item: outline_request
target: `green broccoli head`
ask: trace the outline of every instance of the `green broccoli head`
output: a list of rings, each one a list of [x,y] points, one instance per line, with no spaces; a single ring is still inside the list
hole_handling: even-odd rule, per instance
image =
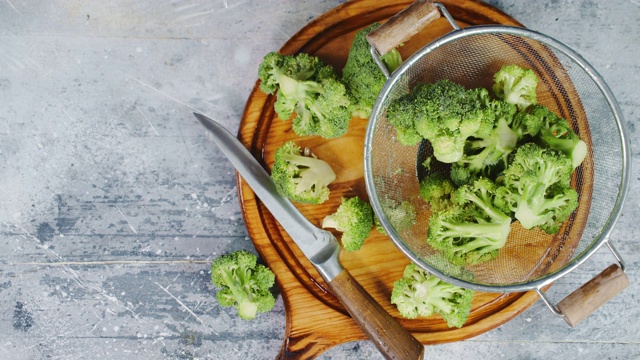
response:
[[[387,110],[387,120],[391,126],[395,129],[398,141],[402,144],[408,146],[417,144],[421,142],[423,138],[417,131],[415,127],[415,120],[418,115],[418,109],[415,105],[416,99],[416,92],[411,92],[396,99],[391,102]]]
[[[307,156],[302,153],[302,149],[291,140],[276,150],[275,159],[271,173],[271,176],[279,193],[296,202],[312,204],[320,204],[328,199],[330,191],[328,185],[335,180],[336,176],[328,163],[311,155]]]
[[[342,71],[342,83],[344,83],[352,103],[352,115],[362,118],[368,118],[382,88],[386,82],[386,78],[372,57],[370,50],[370,46],[366,39],[366,35],[381,24],[375,23],[357,32],[350,48],[346,63]],[[402,64],[401,54],[395,49],[381,57],[390,73]]]
[[[435,250],[440,250],[449,261],[456,265],[474,264],[490,260],[496,257],[499,251],[505,244],[510,232],[511,217],[503,212],[495,203],[497,187],[493,182],[485,178],[481,178],[468,185],[464,185],[458,188],[452,198],[457,205],[435,213],[430,216],[427,241]]]
[[[467,90],[463,86],[447,80],[440,80],[434,83],[426,83],[418,85],[411,92],[392,101],[387,110],[387,120],[395,129],[402,143],[418,143],[422,138],[429,140],[433,149],[433,154],[436,159],[444,163],[453,163],[463,157],[466,140],[470,137],[474,137],[490,133],[494,127],[495,115],[487,105],[489,101],[488,92],[484,89],[473,89]]]
[[[452,196],[455,192],[456,188],[452,181],[444,173],[438,172],[431,172],[421,180],[419,184],[419,191],[421,196],[430,206],[431,212],[441,211],[453,206]]]
[[[539,79],[533,70],[520,67],[516,65],[505,65],[499,71],[494,74],[493,92],[497,97],[517,106],[521,110],[525,110],[530,106],[537,103],[537,97],[536,90]]]
[[[547,108],[541,105],[536,105],[531,108],[529,116],[530,117],[538,120],[540,124],[537,138],[538,142],[550,148],[561,152],[570,158],[574,169],[582,163],[586,156],[588,151],[586,143],[580,139],[578,135],[572,129],[568,121],[558,116]]]
[[[336,212],[325,217],[322,222],[322,228],[333,228],[343,233],[340,239],[344,249],[348,251],[355,251],[361,248],[373,227],[374,223],[374,215],[370,204],[362,200],[358,197],[347,198],[343,197],[341,203]]]
[[[449,327],[463,327],[469,316],[473,298],[473,290],[465,289],[443,281],[425,271],[411,262],[405,268],[402,278],[394,282],[391,298],[391,303],[395,304],[403,317],[411,319],[418,317],[426,317],[436,314],[441,316],[447,323]]]
[[[340,137],[346,133],[351,117],[349,108],[350,104],[344,85],[337,80],[328,78],[321,81],[322,90],[321,94],[312,101],[306,102],[306,106],[297,109],[297,116],[293,119],[292,126],[295,133],[300,136],[313,135],[318,135],[327,139]]]
[[[578,206],[578,196],[576,191],[569,186],[573,169],[571,160],[560,152],[539,146],[534,143],[528,143],[519,147],[511,163],[504,171],[503,184],[498,190],[498,199],[497,204],[500,208],[513,212],[514,216],[526,230],[537,226],[551,234],[556,233],[561,225]]]
[[[258,313],[266,312],[272,310],[276,301],[270,290],[275,281],[275,275],[270,269],[263,265],[257,263],[257,256],[245,250],[240,250],[235,252],[219,256],[211,264],[211,279],[213,284],[219,288],[216,294],[216,298],[221,306],[236,308],[240,317],[246,320],[253,320]]]
[[[316,135],[326,138],[333,138],[341,136],[347,132],[349,123],[351,119],[350,102],[346,89],[331,66],[324,63],[318,58],[305,53],[300,53],[294,56],[271,52],[264,57],[259,67],[258,73],[261,80],[260,87],[263,92],[272,94],[278,91],[274,108],[279,117],[284,120],[288,120],[295,114],[291,124],[296,135],[305,136]]]

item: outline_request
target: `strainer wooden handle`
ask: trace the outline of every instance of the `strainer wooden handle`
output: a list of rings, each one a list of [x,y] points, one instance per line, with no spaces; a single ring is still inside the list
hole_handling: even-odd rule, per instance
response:
[[[384,309],[353,277],[347,270],[344,270],[328,283],[328,287],[339,300],[354,320],[387,359],[404,360],[418,360],[424,358],[424,346],[408,331],[390,315]]]
[[[562,314],[569,325],[574,326],[584,319],[589,315],[614,297],[629,285],[629,280],[621,267],[617,264],[613,264],[569,295],[558,303],[558,309]]]
[[[370,32],[366,37],[369,44],[375,47],[379,54],[383,55],[392,50],[410,38],[417,33],[427,25],[440,17],[441,13],[435,4],[430,0],[417,0],[409,6],[392,17],[386,22],[379,27]]]

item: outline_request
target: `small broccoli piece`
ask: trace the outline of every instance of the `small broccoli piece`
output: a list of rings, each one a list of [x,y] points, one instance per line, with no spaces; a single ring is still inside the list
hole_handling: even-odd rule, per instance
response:
[[[504,246],[510,232],[511,217],[500,210],[494,203],[496,196],[496,186],[490,179],[480,178],[469,185],[463,185],[456,190],[454,198],[457,205],[440,212],[436,212],[430,217],[427,241],[433,248],[442,252],[449,261],[456,265],[474,264],[494,259],[498,254],[498,250]]]
[[[336,179],[336,175],[328,163],[319,159],[312,155],[308,156],[302,153],[302,149],[291,140],[276,150],[271,176],[279,193],[294,201],[311,204],[320,204],[328,199],[330,191],[328,185]]]
[[[419,191],[421,196],[430,206],[431,212],[442,211],[454,205],[452,197],[456,190],[455,185],[447,176],[440,172],[431,172],[420,181],[419,186]]]
[[[361,248],[373,227],[374,223],[374,215],[370,204],[362,200],[358,197],[347,198],[343,197],[341,203],[336,212],[325,217],[322,222],[322,228],[332,228],[342,232],[341,242],[344,249],[348,251],[355,251]]]
[[[403,317],[411,319],[418,317],[427,317],[435,314],[439,315],[445,320],[449,327],[463,327],[469,316],[474,292],[448,283],[428,273],[411,262],[406,266],[402,276],[399,280],[395,281],[391,296],[391,303],[395,304]]]
[[[536,89],[539,79],[533,70],[522,68],[516,65],[505,65],[498,71],[494,75],[493,93],[500,99],[517,106],[520,111],[525,110],[530,106],[537,103],[537,98]]]
[[[372,57],[370,51],[370,46],[366,39],[366,35],[381,25],[377,23],[371,25],[357,32],[351,46],[346,63],[342,71],[342,82],[345,86],[352,104],[352,115],[362,118],[368,118],[382,88],[386,82],[386,78]],[[402,64],[402,59],[400,53],[395,49],[382,56],[382,60],[385,64],[390,73],[392,72]]]
[[[394,228],[398,232],[408,229],[415,224],[417,216],[416,210],[412,203],[406,200],[399,203],[388,198],[387,200],[382,202],[382,208],[389,222]],[[376,229],[381,233],[385,235],[387,234],[380,222],[378,218],[374,216],[374,221]]]
[[[499,187],[497,205],[506,211],[510,211],[525,229],[538,227],[550,234],[557,233],[561,224],[565,221],[578,205],[578,199],[577,192],[569,186],[573,169],[571,160],[560,152],[539,146],[534,143],[528,143],[519,147],[510,165],[505,169],[502,181],[504,185]]]
[[[561,152],[570,158],[574,169],[578,167],[583,161],[587,154],[587,147],[585,142],[581,140],[571,127],[568,121],[558,116],[547,108],[541,105],[536,105],[531,108],[529,116],[537,119],[540,123],[540,128],[537,139],[542,144],[550,148]]]
[[[267,312],[273,309],[276,300],[270,291],[275,281],[275,275],[270,269],[263,265],[257,263],[257,256],[245,250],[241,250],[219,256],[211,264],[211,279],[213,284],[219,288],[216,294],[216,298],[221,306],[228,307],[236,307],[239,317],[245,320],[253,320],[258,313]]]
[[[316,135],[326,138],[334,138],[344,135],[347,131],[351,119],[350,108],[350,101],[345,88],[332,67],[322,62],[319,58],[303,53],[293,56],[271,52],[264,57],[259,67],[260,89],[267,94],[277,93],[274,109],[281,119],[287,120],[295,113],[292,123],[293,132],[301,136]]]

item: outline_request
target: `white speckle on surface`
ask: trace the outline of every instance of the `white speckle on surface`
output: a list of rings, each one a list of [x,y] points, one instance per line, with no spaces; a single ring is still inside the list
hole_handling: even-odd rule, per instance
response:
[[[136,50],[136,52],[141,53],[143,51],[142,48],[138,47],[134,50]]]

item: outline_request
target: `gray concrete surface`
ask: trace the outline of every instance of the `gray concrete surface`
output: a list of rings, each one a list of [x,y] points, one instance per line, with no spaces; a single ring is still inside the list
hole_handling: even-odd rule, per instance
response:
[[[0,5],[0,359],[274,359],[283,340],[285,322],[282,298],[278,298],[275,309],[252,322],[240,321],[233,310],[217,306],[208,271],[212,257],[237,249],[254,249],[243,224],[231,166],[209,142],[190,112],[196,110],[213,117],[230,129],[237,130],[244,103],[256,79],[256,68],[263,55],[280,47],[297,30],[341,1],[127,1],[47,1],[3,0]],[[580,52],[603,76],[617,98],[626,119],[635,157],[629,197],[611,237],[627,263],[631,286],[576,328],[570,328],[539,302],[503,326],[466,341],[427,347],[428,358],[503,359],[627,359],[640,358],[640,319],[638,273],[640,242],[638,236],[640,163],[637,126],[640,103],[640,0],[538,1],[489,0],[494,5],[529,27],[554,37]],[[549,296],[560,299],[606,266],[612,259],[605,250],[553,287]],[[324,359],[377,359],[381,357],[369,341],[341,344],[320,356]]]

